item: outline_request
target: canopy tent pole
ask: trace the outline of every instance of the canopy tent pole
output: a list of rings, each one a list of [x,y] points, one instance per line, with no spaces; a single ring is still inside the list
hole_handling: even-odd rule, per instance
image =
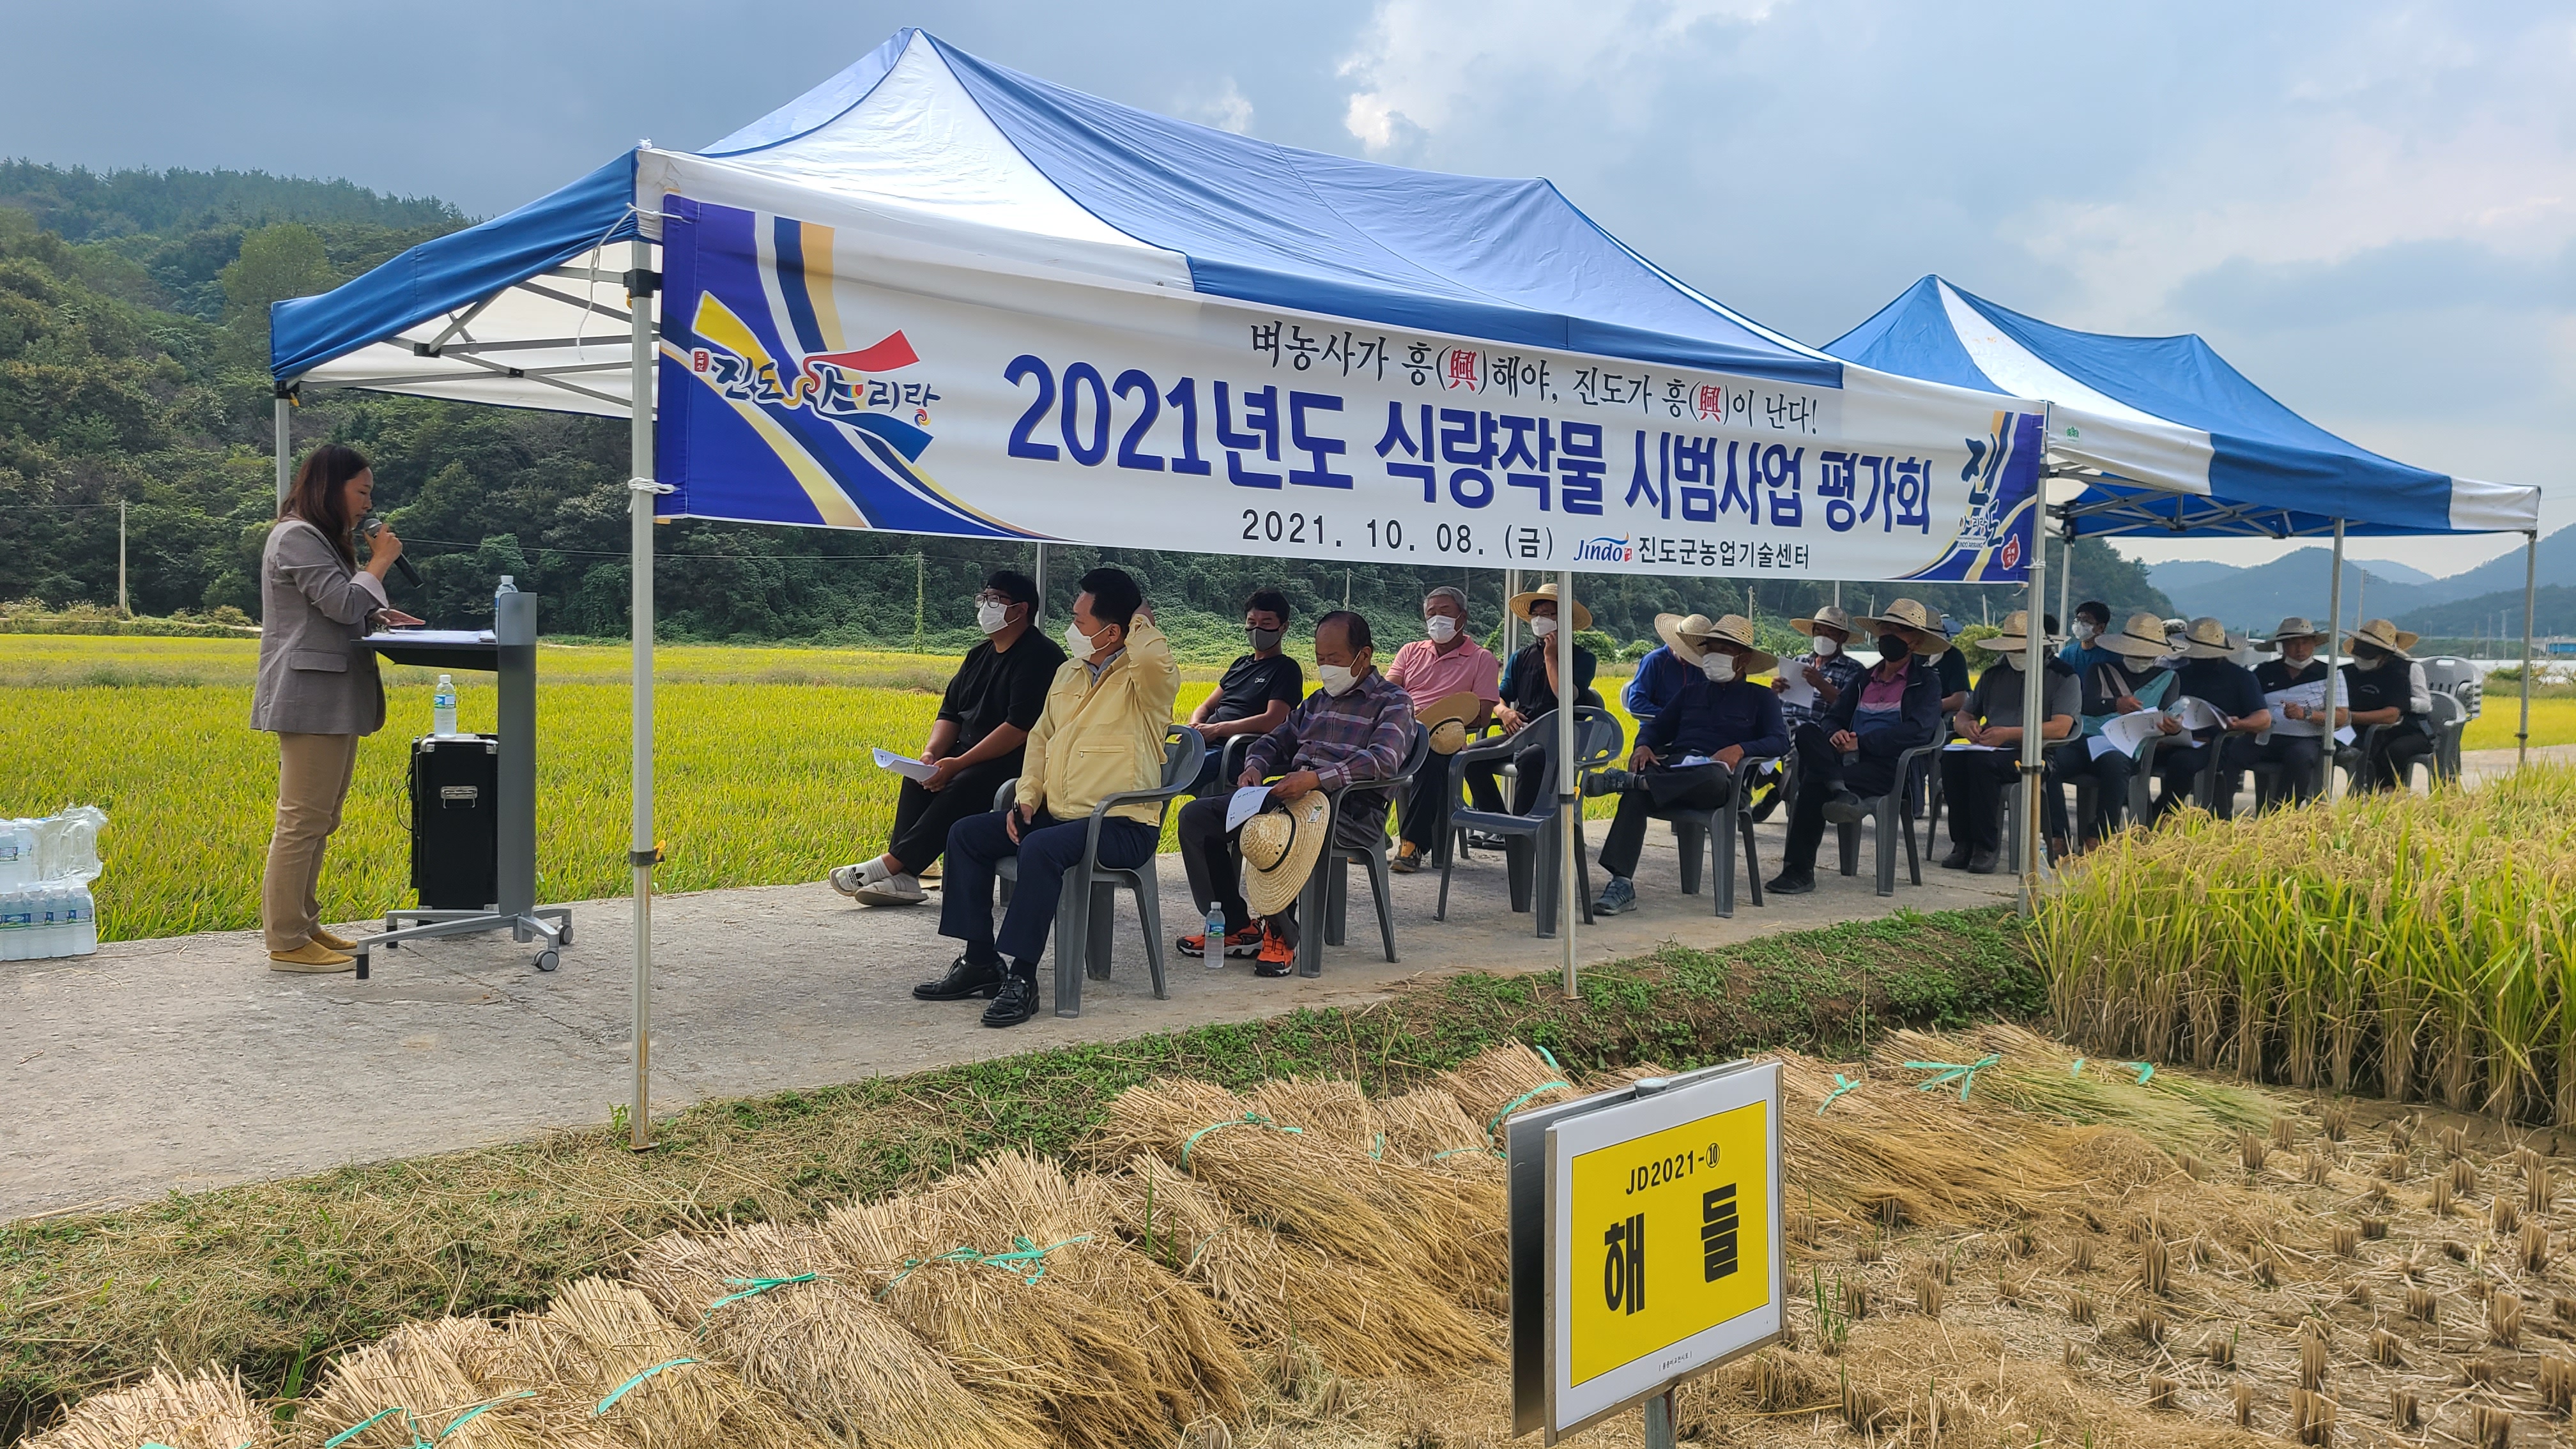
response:
[[[1580,780],[1575,767],[1575,713],[1579,697],[1574,656],[1575,612],[1574,575],[1570,569],[1559,571],[1556,640],[1557,673],[1558,797],[1562,835],[1558,929],[1562,940],[1563,991],[1568,1000],[1579,999],[1576,928],[1583,904],[1577,898],[1581,876],[1579,820]]]
[[[1042,541],[1035,544],[1035,555],[1033,580],[1038,596],[1036,607],[1031,611],[1030,624],[1036,624],[1043,617],[1046,598],[1048,549],[1047,544]]]
[[[1518,617],[1509,609],[1509,600],[1521,592],[1521,571],[1516,568],[1506,568],[1504,583],[1505,607],[1502,622],[1502,648],[1501,657],[1507,660],[1517,650],[1518,630]]]
[[[281,512],[291,487],[292,457],[291,440],[292,384],[279,383],[274,389],[274,413],[276,496]]]
[[[630,862],[633,874],[632,1077],[629,1121],[630,1147],[639,1151],[650,1147],[649,1098],[652,867],[658,860],[653,817],[653,667],[654,611],[653,571],[655,500],[665,489],[654,481],[654,385],[656,354],[652,297],[659,279],[650,278],[652,248],[640,234],[630,244],[630,534],[632,679],[632,761]]]
[[[2035,913],[2045,862],[2045,833],[2040,823],[2041,771],[2044,762],[2045,648],[2046,631],[2044,618],[2046,541],[2045,482],[2034,505],[2023,653],[2023,728],[2020,753],[2021,807],[2017,828],[2022,859],[2020,913],[2027,918]]]
[[[2059,585],[2060,591],[2058,616],[2061,628],[2073,629],[2071,595],[2073,551],[2076,545],[2075,526],[2071,517],[2065,521]],[[2040,486],[2044,490],[2046,485],[2044,479]],[[2046,513],[2043,504],[2043,520]]]
[[[2340,595],[2344,559],[2345,521],[2338,517],[2334,526],[2330,580],[2328,628],[2326,632],[2326,662],[2325,691],[2326,727],[2321,759],[2324,778],[2324,799],[2330,806],[2338,797],[2335,766],[2336,728],[2334,699],[2339,683]]]
[[[2533,645],[2536,592],[2536,564],[2539,533],[2536,528],[2527,532],[2525,610],[2521,662],[2520,712],[2517,734],[2517,769],[2527,764],[2529,731],[2534,665]]]

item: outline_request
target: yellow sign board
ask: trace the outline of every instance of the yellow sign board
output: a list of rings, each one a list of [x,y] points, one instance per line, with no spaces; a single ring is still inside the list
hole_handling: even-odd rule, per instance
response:
[[[1654,1080],[1515,1117],[1511,1132],[1515,1214],[1515,1432],[1544,1427],[1551,1443],[1708,1368],[1777,1340],[1784,1324],[1784,1272],[1781,1237],[1780,1072],[1777,1062],[1742,1062],[1670,1079]],[[1544,1295],[1522,1296],[1523,1268],[1543,1275]],[[1535,1217],[1544,1243],[1526,1238],[1520,1225]]]
[[[1573,1157],[1568,1220],[1579,1268],[1587,1251],[1600,1272],[1575,1277],[1566,1311],[1570,1317],[1570,1382],[1579,1385],[1770,1303],[1773,1265],[1761,1248],[1769,1238],[1769,1103],[1756,1102]]]

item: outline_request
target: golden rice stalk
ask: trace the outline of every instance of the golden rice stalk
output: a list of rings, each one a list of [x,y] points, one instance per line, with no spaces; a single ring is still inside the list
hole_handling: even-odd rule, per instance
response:
[[[1485,1329],[1444,1296],[1403,1275],[1361,1272],[1328,1259],[1311,1247],[1231,1212],[1216,1193],[1153,1154],[1137,1154],[1122,1170],[1096,1180],[1123,1237],[1140,1253],[1167,1267],[1210,1295],[1240,1337],[1262,1350],[1284,1352],[1294,1343],[1312,1348],[1333,1371],[1354,1377],[1438,1377],[1497,1358]]]
[[[1277,1229],[1352,1267],[1427,1278],[1432,1267],[1422,1245],[1404,1235],[1350,1172],[1350,1155],[1275,1122],[1248,1121],[1244,1100],[1208,1083],[1179,1079],[1161,1079],[1131,1087],[1109,1102],[1107,1117],[1086,1148],[1095,1163],[1114,1168],[1141,1152],[1153,1153],[1208,1186],[1234,1212]]]
[[[822,1230],[847,1272],[894,1316],[929,1343],[971,1391],[1006,1414],[1042,1426],[1049,1438],[1080,1449],[1113,1449],[1174,1438],[1174,1408],[1196,1402],[1186,1364],[1158,1362],[1153,1328],[1132,1305],[1105,1306],[1047,1266],[1056,1255],[1089,1245],[1032,1236],[1050,1225],[984,1216],[969,1194],[952,1189],[834,1210]]]
[[[1428,1088],[1381,1100],[1377,1105],[1386,1136],[1386,1155],[1391,1160],[1441,1167],[1454,1171],[1494,1171],[1504,1166],[1481,1129],[1445,1090]]]
[[[710,1356],[729,1367],[754,1389],[778,1397],[817,1435],[855,1449],[1003,1449],[1036,1449],[1046,1441],[1038,1426],[968,1393],[941,1357],[877,1304],[866,1285],[845,1281],[843,1265],[814,1232],[756,1224],[706,1239],[668,1233],[640,1249],[627,1275],[669,1320],[693,1334]]]
[[[535,1390],[534,1413],[546,1420],[597,1429],[636,1449],[690,1449],[755,1441],[777,1443],[809,1442],[811,1438],[702,1349],[693,1335],[669,1322],[638,1289],[606,1279],[589,1277],[561,1288],[542,1314],[515,1319],[489,1352],[459,1359],[488,1392]]]
[[[1570,1076],[1527,1046],[1514,1040],[1483,1052],[1442,1075],[1439,1082],[1471,1117],[1499,1142],[1499,1129],[1509,1113],[1573,1098],[1580,1094],[1570,1083]]]
[[[141,1443],[157,1443],[173,1449],[259,1449],[274,1443],[269,1417],[250,1400],[236,1373],[225,1375],[209,1370],[182,1375],[158,1366],[148,1379],[84,1398],[66,1410],[52,1428],[24,1441],[24,1449],[133,1449]]]
[[[1298,1125],[1304,1134],[1344,1147],[1377,1154],[1384,1149],[1383,1125],[1376,1110],[1356,1082],[1345,1079],[1299,1078],[1265,1082],[1249,1093],[1250,1108],[1281,1123]]]
[[[421,1441],[463,1449],[541,1449],[551,1437],[524,1409],[528,1392],[487,1390],[472,1368],[487,1362],[498,1333],[486,1320],[451,1318],[409,1324],[336,1360],[298,1418],[289,1442],[309,1449],[337,1436],[348,1449],[412,1449]]]

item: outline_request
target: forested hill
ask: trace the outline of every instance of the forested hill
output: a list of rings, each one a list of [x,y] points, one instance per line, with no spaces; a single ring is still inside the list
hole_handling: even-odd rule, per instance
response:
[[[266,322],[270,301],[322,291],[469,219],[437,199],[385,197],[350,184],[231,172],[92,172],[0,161],[0,601],[115,602],[117,501],[129,504],[131,599],[137,613],[257,609],[254,567],[274,501]],[[427,588],[396,601],[436,623],[462,626],[486,616],[497,573],[541,596],[541,627],[556,634],[613,635],[626,631],[625,424],[602,420],[327,391],[308,396],[294,423],[298,449],[330,436],[357,444],[376,462],[378,504],[410,543]],[[987,567],[1028,558],[983,542],[686,523],[659,532],[660,624],[670,638],[957,645],[971,639],[973,585]],[[1218,651],[1245,592],[1261,583],[1285,587],[1305,616],[1348,600],[1402,639],[1430,582],[1467,584],[1484,629],[1498,616],[1501,574],[1307,561],[1065,549],[1051,553],[1050,580],[1060,591],[1095,558],[1114,558],[1140,575],[1178,634]],[[1743,611],[1739,582],[1588,575],[1580,586],[1604,628],[1622,642],[1648,639],[1658,610]],[[2076,596],[2167,611],[2142,570],[2093,543],[2077,551]],[[2014,595],[1967,586],[1916,586],[1911,592],[1969,622],[2016,607]],[[1753,602],[1767,622],[1831,597],[1832,585],[1765,582]],[[1885,584],[1847,584],[1842,598],[1855,608],[1905,591]]]

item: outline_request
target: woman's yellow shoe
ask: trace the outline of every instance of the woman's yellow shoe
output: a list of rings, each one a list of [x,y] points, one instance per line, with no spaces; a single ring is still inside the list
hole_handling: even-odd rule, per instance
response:
[[[354,957],[325,946],[318,940],[308,940],[304,945],[291,952],[270,953],[270,969],[274,971],[309,973],[332,973],[354,969]]]

